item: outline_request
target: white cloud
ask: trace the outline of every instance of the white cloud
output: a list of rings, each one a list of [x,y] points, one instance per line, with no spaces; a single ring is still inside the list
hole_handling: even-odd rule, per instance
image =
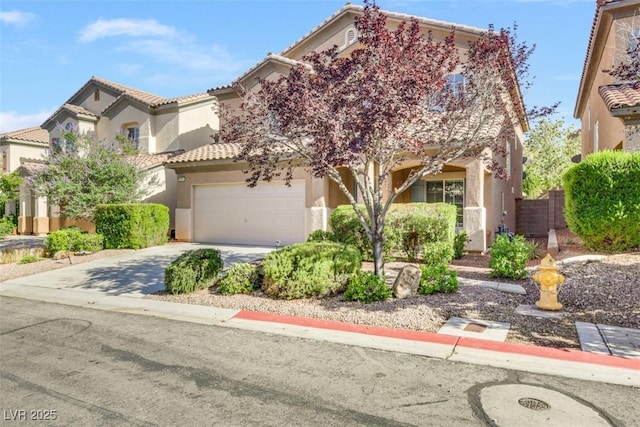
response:
[[[33,114],[19,114],[14,111],[0,111],[0,133],[18,130],[41,125],[52,113],[52,111],[46,111]]]
[[[118,36],[143,37],[172,36],[176,34],[176,30],[172,27],[163,25],[152,19],[143,20],[129,19],[120,19],[104,20],[101,18],[96,21],[88,25],[81,30],[79,40],[84,43],[87,43],[102,38]]]
[[[23,12],[16,10],[10,11],[0,11],[0,23],[6,24],[8,25],[23,26],[36,18],[36,15],[27,12]]]

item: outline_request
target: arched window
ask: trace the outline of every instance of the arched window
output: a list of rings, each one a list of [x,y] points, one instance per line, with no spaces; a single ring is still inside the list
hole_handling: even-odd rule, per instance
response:
[[[140,137],[139,124],[136,122],[129,122],[131,123],[126,123],[122,125],[122,131],[121,129],[122,134],[126,137],[130,145],[130,148],[137,151],[139,148],[139,141]]]

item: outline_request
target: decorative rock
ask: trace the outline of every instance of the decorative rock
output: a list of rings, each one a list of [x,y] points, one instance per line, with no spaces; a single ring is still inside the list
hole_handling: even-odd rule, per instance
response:
[[[75,256],[75,253],[70,251],[66,251],[62,250],[64,251],[59,251],[54,254],[53,257],[54,260],[70,259],[70,258]]]
[[[393,294],[395,298],[401,299],[413,296],[416,294],[420,283],[421,271],[417,266],[409,264],[401,269],[393,285]]]

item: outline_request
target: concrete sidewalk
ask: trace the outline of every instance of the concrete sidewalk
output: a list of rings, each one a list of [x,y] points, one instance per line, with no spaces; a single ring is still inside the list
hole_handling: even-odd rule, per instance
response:
[[[640,360],[582,351],[568,351],[544,347],[516,344],[459,336],[359,325],[323,320],[217,308],[144,299],[144,295],[163,289],[164,268],[179,254],[187,250],[213,246],[221,251],[227,267],[233,263],[250,261],[262,257],[274,248],[186,244],[172,244],[142,250],[0,283],[0,295],[117,312],[124,312],[204,324],[236,328],[413,354],[448,360],[572,378],[635,386],[640,385]]]

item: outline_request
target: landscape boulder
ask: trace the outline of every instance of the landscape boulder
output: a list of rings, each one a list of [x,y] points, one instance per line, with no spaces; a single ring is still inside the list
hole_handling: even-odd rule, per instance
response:
[[[420,283],[421,275],[421,270],[416,265],[408,264],[401,269],[393,285],[393,294],[395,298],[401,299],[410,297],[416,295]]]

